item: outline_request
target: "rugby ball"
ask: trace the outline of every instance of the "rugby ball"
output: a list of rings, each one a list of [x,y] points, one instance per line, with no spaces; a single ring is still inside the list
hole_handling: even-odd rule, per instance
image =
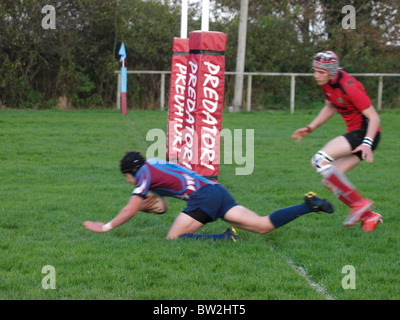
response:
[[[162,214],[166,212],[168,208],[168,205],[166,199],[162,196],[159,195],[152,191],[148,191],[146,194],[144,204],[145,204],[145,208],[143,211],[150,213],[158,214]]]

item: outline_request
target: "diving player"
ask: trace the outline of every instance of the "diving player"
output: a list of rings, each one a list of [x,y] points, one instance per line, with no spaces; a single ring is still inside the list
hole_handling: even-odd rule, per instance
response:
[[[272,231],[307,213],[322,211],[331,213],[335,210],[327,200],[318,198],[312,191],[304,195],[304,203],[278,210],[267,216],[260,216],[237,203],[226,189],[222,185],[207,179],[179,165],[155,159],[146,160],[139,152],[127,152],[120,162],[120,170],[126,177],[126,181],[135,186],[128,204],[108,223],[85,221],[84,225],[87,229],[97,232],[106,232],[123,224],[136,215],[138,211],[146,209],[145,198],[146,193],[150,190],[162,196],[174,197],[187,201],[185,209],[178,215],[166,236],[168,240],[180,238],[224,240],[238,241],[238,235],[233,227],[220,234],[194,234],[203,226],[220,218],[224,220],[235,227],[254,232],[264,234]]]

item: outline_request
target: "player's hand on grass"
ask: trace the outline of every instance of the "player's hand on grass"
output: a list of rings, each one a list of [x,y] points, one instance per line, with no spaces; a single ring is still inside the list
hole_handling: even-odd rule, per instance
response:
[[[86,227],[85,228],[95,232],[100,232],[98,233],[107,232],[104,229],[104,224],[102,222],[98,222],[86,221],[82,224]]]

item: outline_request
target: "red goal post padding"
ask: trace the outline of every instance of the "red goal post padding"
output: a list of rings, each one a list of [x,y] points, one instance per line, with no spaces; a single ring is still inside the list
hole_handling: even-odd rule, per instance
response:
[[[189,50],[189,39],[177,38],[173,38],[173,49],[171,69],[171,77],[169,102],[167,128],[167,153],[166,155],[167,161],[176,162],[178,160],[182,145],[182,133],[185,101],[186,81],[186,72]]]
[[[181,152],[179,158],[179,163],[184,166],[214,181],[217,181],[220,167],[220,154],[222,118],[224,91],[225,57],[225,53],[227,38],[227,34],[219,32],[197,31],[189,33],[189,53],[187,67],[185,102],[185,109],[183,121],[182,140]]]

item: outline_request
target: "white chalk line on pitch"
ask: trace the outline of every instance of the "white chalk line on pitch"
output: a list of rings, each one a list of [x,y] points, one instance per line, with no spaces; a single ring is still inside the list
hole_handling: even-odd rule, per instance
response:
[[[319,294],[328,300],[336,300],[336,298],[328,293],[324,287],[313,281],[311,279],[308,275],[306,270],[305,270],[301,267],[295,265],[293,261],[285,257],[282,259],[297,273],[306,280],[311,287],[313,289]],[[271,251],[275,251],[276,252],[273,246],[270,246]]]
[[[334,297],[329,294],[323,286],[311,280],[306,271],[301,267],[297,266],[290,259],[285,261],[291,266],[291,268],[294,270],[307,281],[312,288],[318,293],[328,300],[336,300]]]

